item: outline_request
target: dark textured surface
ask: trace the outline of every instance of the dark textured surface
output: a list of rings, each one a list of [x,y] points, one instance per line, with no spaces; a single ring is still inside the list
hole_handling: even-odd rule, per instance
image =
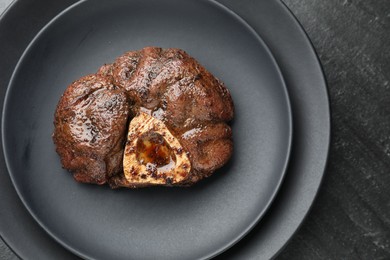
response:
[[[329,162],[325,177],[317,199],[308,217],[298,232],[277,259],[390,259],[390,82],[390,1],[386,0],[343,0],[284,0],[305,28],[315,47],[322,63],[328,82],[332,112],[332,138]]]
[[[328,82],[332,106],[333,128],[331,150],[327,172],[318,197],[308,217],[300,229],[277,259],[390,259],[390,194],[388,186],[390,185],[390,75],[390,2],[386,0],[355,1],[351,0],[331,0],[327,1],[313,0],[284,0],[297,16],[308,33],[320,57]],[[0,242],[0,258],[5,259],[16,259]]]
[[[0,259],[4,259],[9,260],[18,259],[18,257],[14,255],[12,251],[8,248],[6,244],[5,245],[2,239],[0,239]]]

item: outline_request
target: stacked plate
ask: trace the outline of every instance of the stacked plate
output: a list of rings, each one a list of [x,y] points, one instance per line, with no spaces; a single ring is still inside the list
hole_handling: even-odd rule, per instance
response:
[[[282,3],[274,0],[257,1],[207,0],[121,0],[115,1],[80,1],[70,6],[69,0],[50,3],[53,13],[63,11],[53,18],[52,12],[45,12],[45,1],[29,8],[28,3],[16,1],[0,21],[1,50],[16,50],[12,42],[17,41],[17,51],[5,53],[10,57],[0,62],[9,74],[1,76],[4,99],[2,122],[3,170],[0,192],[4,198],[0,206],[9,210],[0,216],[0,235],[21,258],[49,258],[126,259],[204,259],[223,254],[223,258],[238,256],[249,258],[271,258],[277,254],[300,225],[311,206],[323,175],[328,151],[330,129],[328,101],[325,83],[318,60],[304,32]],[[185,50],[225,83],[231,92],[236,108],[234,121],[232,125],[235,149],[233,159],[212,177],[190,188],[156,188],[113,191],[106,187],[79,184],[62,168],[51,138],[54,110],[61,95],[69,83],[83,75],[95,72],[101,64],[108,63],[126,51],[140,49],[146,46],[173,47]],[[10,20],[15,22],[25,15],[24,22],[34,34],[33,38],[21,37],[11,33]]]

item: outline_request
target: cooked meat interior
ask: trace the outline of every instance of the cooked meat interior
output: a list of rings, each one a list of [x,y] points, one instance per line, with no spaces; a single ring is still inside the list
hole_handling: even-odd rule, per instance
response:
[[[75,179],[80,182],[100,184],[108,183],[112,188],[123,187],[135,188],[155,185],[176,186],[188,186],[210,175],[228,161],[232,154],[233,146],[231,129],[227,123],[233,118],[234,108],[231,95],[222,82],[217,79],[195,60],[181,49],[163,49],[155,47],[148,47],[141,50],[128,52],[117,58],[113,63],[102,66],[96,74],[86,76],[74,82],[66,89],[57,106],[55,114],[53,139],[63,167],[72,172]]]

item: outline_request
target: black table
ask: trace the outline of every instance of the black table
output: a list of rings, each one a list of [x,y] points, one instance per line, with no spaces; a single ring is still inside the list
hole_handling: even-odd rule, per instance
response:
[[[390,2],[386,0],[331,0],[327,1],[313,0],[283,0],[298,18],[310,37],[322,63],[328,83],[332,112],[332,140],[328,168],[317,198],[310,213],[299,230],[276,259],[390,259],[390,253],[390,154]],[[1,240],[0,243],[0,259],[18,259]]]
[[[320,57],[328,82],[332,112],[332,138],[329,162],[325,177],[317,199],[309,215],[304,224],[280,256],[280,259],[390,259],[390,253],[390,168],[390,2],[385,0],[375,1],[347,0],[331,1],[285,0],[286,4],[291,8],[303,25],[312,41]]]

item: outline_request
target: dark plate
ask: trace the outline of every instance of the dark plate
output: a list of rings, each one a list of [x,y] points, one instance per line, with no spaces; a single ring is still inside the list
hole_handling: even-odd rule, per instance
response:
[[[268,259],[276,256],[298,228],[309,211],[319,187],[324,172],[329,145],[330,125],[329,105],[326,86],[321,68],[315,53],[306,35],[294,17],[280,1],[274,0],[253,1],[249,0],[219,0],[225,5],[245,19],[263,39],[271,50],[283,74],[289,93],[293,113],[294,127],[292,153],[286,176],[276,197],[270,208],[255,228],[242,240],[217,258],[224,259]],[[0,165],[1,169],[0,180],[0,208],[5,210],[0,210],[0,234],[14,252],[24,259],[79,259],[66,250],[47,235],[33,219],[20,201],[10,181],[4,161],[3,156],[0,156]],[[8,82],[18,60],[27,45],[40,29],[57,14],[75,1],[71,0],[43,0],[39,1],[27,0],[17,0],[0,20],[0,74],[0,99],[2,103]]]
[[[14,72],[6,95],[3,116],[3,147],[9,173],[18,193],[26,207],[38,223],[61,244],[79,256],[96,259],[195,259],[212,257],[231,246],[246,234],[258,221],[269,206],[276,193],[284,175],[289,155],[292,134],[291,115],[287,92],[280,72],[270,52],[258,35],[239,17],[218,3],[204,0],[193,1],[171,0],[118,0],[114,1],[82,1],[63,12],[48,24],[35,38],[25,51]],[[230,90],[235,103],[236,112],[233,124],[234,152],[232,160],[211,178],[191,188],[157,188],[113,191],[106,187],[79,184],[62,168],[51,138],[53,130],[53,115],[57,102],[68,84],[83,75],[95,72],[101,64],[112,62],[115,57],[128,50],[140,49],[145,46],[177,47],[185,50],[218,77],[224,81]]]

